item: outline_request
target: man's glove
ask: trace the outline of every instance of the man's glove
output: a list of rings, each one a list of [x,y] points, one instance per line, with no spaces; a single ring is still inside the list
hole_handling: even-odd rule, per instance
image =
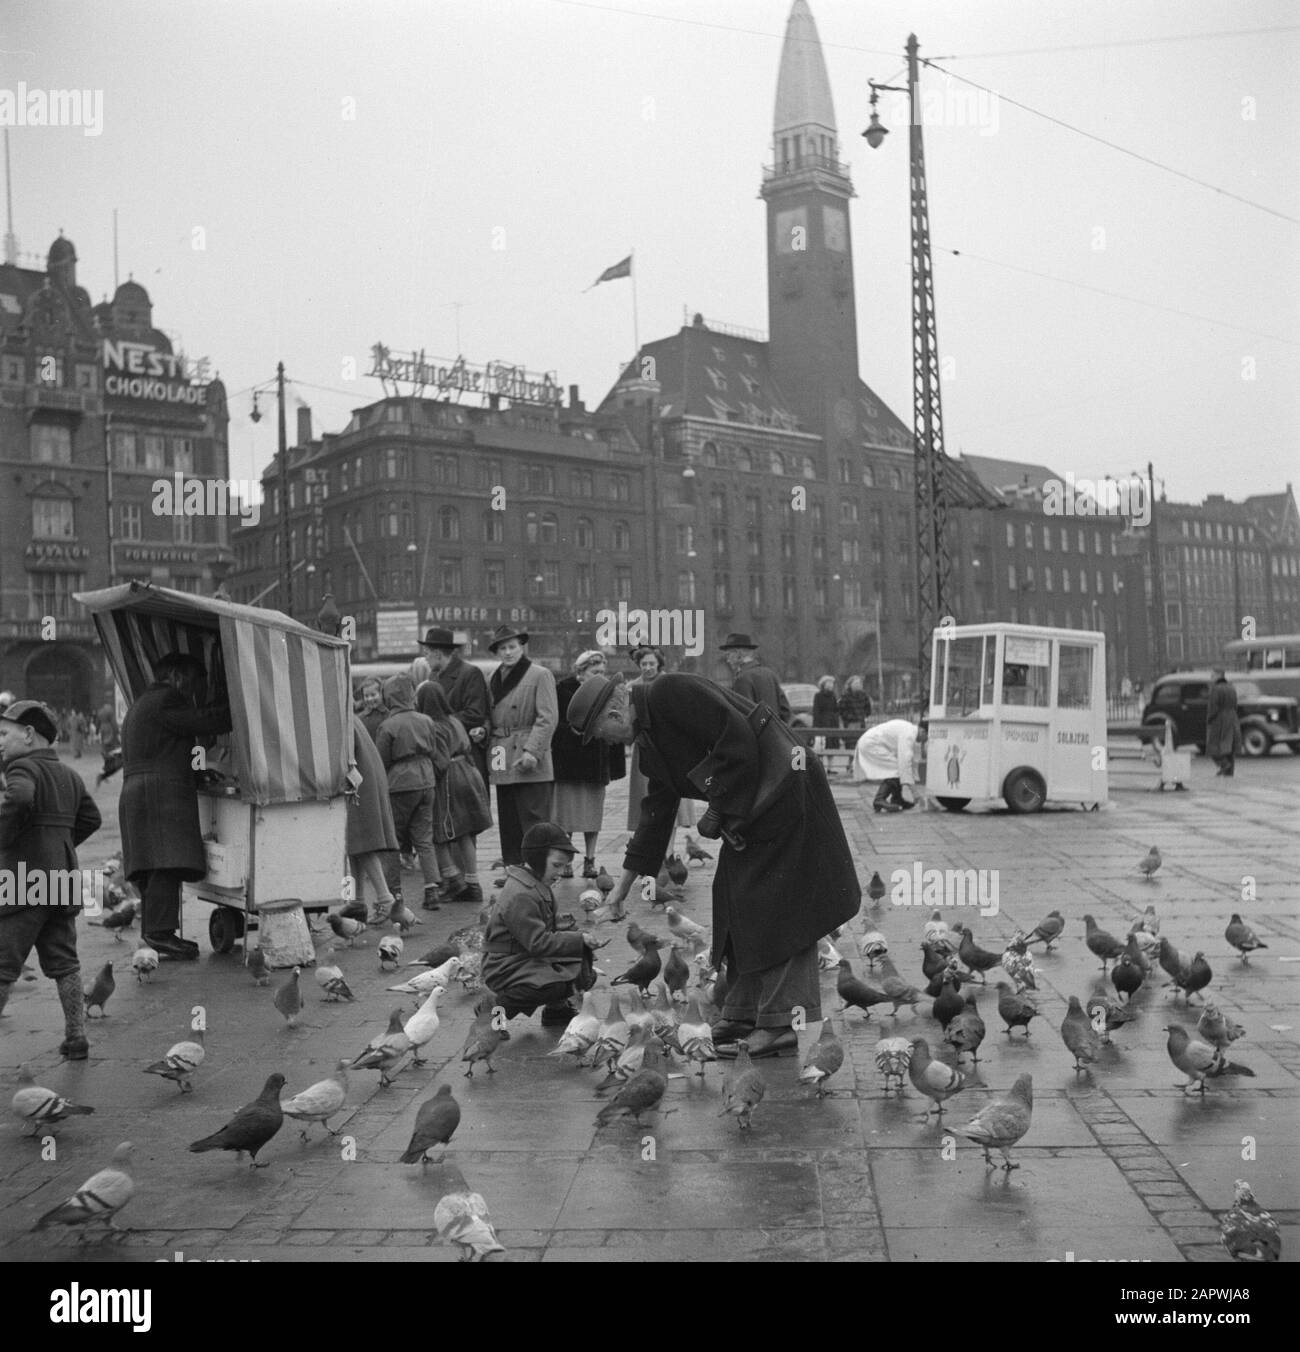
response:
[[[710,806],[701,817],[696,825],[696,830],[701,837],[715,840],[721,838],[722,822],[720,815]]]

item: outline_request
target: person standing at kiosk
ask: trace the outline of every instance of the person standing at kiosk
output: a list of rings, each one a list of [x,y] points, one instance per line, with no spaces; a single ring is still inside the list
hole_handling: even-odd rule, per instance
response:
[[[202,662],[193,655],[173,651],[154,664],[154,680],[128,711],[121,730],[124,781],[119,806],[124,875],[138,886],[142,900],[142,934],[164,960],[190,960],[198,958],[198,945],[179,937],[181,883],[198,881],[207,875],[206,855],[201,834],[193,761],[196,740],[232,729],[228,703],[205,709],[206,673]]]

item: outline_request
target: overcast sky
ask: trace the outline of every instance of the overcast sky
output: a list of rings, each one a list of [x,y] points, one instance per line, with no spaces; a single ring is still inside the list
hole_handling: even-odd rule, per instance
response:
[[[274,452],[274,418],[250,424],[248,387],[271,378],[280,357],[326,431],[381,393],[364,375],[370,343],[455,355],[457,310],[466,360],[504,359],[555,373],[594,406],[634,348],[629,282],[582,291],[634,247],[642,341],[676,331],[686,309],[741,326],[767,329],[761,165],[769,161],[773,99],[788,0],[438,0],[400,2],[54,3],[7,5],[0,17],[0,88],[102,89],[104,129],[18,127],[11,132],[15,227],[23,251],[44,253],[60,228],[77,244],[80,280],[96,301],[113,288],[112,209],[119,209],[121,270],[149,288],[157,324],[219,369],[232,396],[232,475],[254,476]],[[1184,180],[927,70],[927,154],[948,449],[1045,463],[1080,476],[1123,475],[1151,458],[1172,500],[1279,490],[1296,475],[1300,395],[1300,61],[1300,18],[1288,2],[1219,3],[811,0],[827,59],[842,146],[858,194],[852,216],[862,376],[911,424],[906,110],[883,108],[894,133],[876,153],[863,142],[869,78],[898,84],[908,31],[944,69],[1294,220],[1290,221]]]

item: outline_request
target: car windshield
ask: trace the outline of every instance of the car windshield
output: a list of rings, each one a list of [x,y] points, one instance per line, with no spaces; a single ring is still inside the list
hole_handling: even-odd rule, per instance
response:
[[[1240,698],[1257,699],[1262,697],[1261,689],[1256,683],[1249,681],[1234,681],[1233,684]]]

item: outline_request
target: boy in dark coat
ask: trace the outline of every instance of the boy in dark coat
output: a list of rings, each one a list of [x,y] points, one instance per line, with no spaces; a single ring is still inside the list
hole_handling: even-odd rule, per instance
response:
[[[170,653],[154,664],[154,681],[133,704],[122,723],[123,785],[119,805],[124,875],[139,887],[142,900],[142,930],[145,940],[165,960],[197,959],[198,945],[179,936],[181,885],[207,876],[207,861],[201,833],[193,765],[194,749],[199,740],[232,729],[229,707],[200,708],[206,696],[206,674],[201,660],[187,653]]]
[[[713,891],[713,960],[726,963],[727,995],[714,1038],[720,1048],[748,1037],[751,1056],[770,1056],[797,1049],[792,1013],[801,1007],[808,1022],[821,1020],[816,942],[857,914],[861,894],[849,848],[821,761],[810,754],[768,808],[751,818],[756,791],[767,778],[758,739],[748,719],[753,704],[701,677],[666,673],[647,686],[628,688],[600,678],[586,682],[570,703],[567,720],[583,737],[635,744],[650,787],[642,803],[640,824],[626,850],[623,875],[609,898],[617,911],[638,876],[655,876],[662,861],[680,798],[703,799],[710,805],[698,827],[700,834],[716,839],[720,826],[741,823],[744,851],[723,841]]]
[[[0,810],[0,876],[12,880],[24,871],[26,879],[25,896],[0,897],[0,1014],[30,952],[35,946],[43,973],[55,982],[65,1017],[65,1038],[59,1051],[69,1060],[86,1060],[85,1007],[76,942],[76,916],[81,908],[81,884],[75,848],[101,826],[101,815],[79,775],[61,763],[54,745],[59,731],[51,711],[36,701],[17,701],[0,714],[0,763],[4,763],[6,786]],[[43,900],[33,904],[32,880],[43,882]]]

